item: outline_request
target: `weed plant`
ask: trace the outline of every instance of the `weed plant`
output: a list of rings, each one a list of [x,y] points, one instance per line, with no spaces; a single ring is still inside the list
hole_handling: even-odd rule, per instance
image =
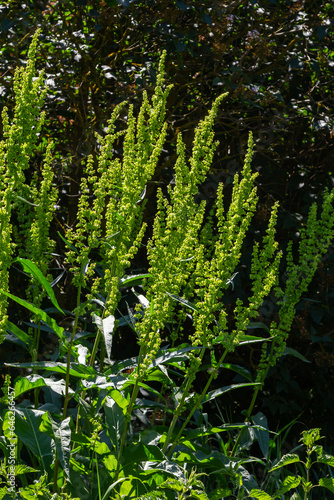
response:
[[[295,307],[309,285],[323,254],[327,251],[334,234],[333,191],[324,193],[322,207],[312,206],[305,226],[301,231],[297,251],[288,246],[285,285],[279,283],[279,266],[283,255],[274,236],[278,207],[275,203],[263,240],[254,242],[249,278],[252,288],[247,302],[237,298],[231,311],[224,307],[224,299],[230,294],[243,250],[243,243],[257,205],[256,174],[250,169],[254,143],[250,133],[243,171],[235,175],[230,206],[225,209],[221,184],[213,210],[207,215],[205,203],[196,204],[195,197],[208,172],[218,143],[214,141],[213,123],[224,94],[215,100],[205,119],[196,127],[192,151],[189,158],[182,137],[178,135],[174,179],[166,191],[157,190],[157,212],[148,238],[144,214],[147,186],[152,179],[166,135],[166,102],[171,87],[164,84],[164,53],[160,59],[159,74],[152,98],[144,93],[138,117],[127,103],[115,106],[104,137],[98,135],[98,158],[89,157],[85,166],[76,225],[59,235],[66,247],[64,265],[76,291],[76,306],[73,312],[59,306],[53,289],[64,273],[53,279],[49,276],[54,244],[49,233],[57,194],[53,185],[52,144],[48,145],[40,174],[28,179],[25,174],[33,157],[44,120],[41,110],[47,89],[43,87],[43,72],[36,77],[34,63],[38,38],[37,32],[30,47],[28,66],[16,71],[14,87],[16,105],[12,121],[5,108],[2,115],[4,134],[0,147],[0,286],[1,338],[19,343],[29,354],[29,362],[6,364],[19,370],[21,375],[5,381],[1,403],[2,498],[60,498],[101,499],[142,498],[177,499],[265,498],[255,467],[266,469],[272,437],[264,415],[253,410],[269,370],[286,351],[286,343],[295,313]],[[249,406],[240,422],[212,426],[205,409],[222,395],[241,388],[249,390]],[[254,373],[228,362],[229,354],[255,343],[262,344],[261,357]],[[135,357],[113,360],[113,342],[125,324],[131,330],[139,348]],[[11,294],[9,288],[9,268],[18,265],[30,282],[23,297]],[[278,302],[277,320],[267,324],[258,321],[258,309],[273,290]],[[9,320],[7,310],[9,299],[32,314],[27,328]],[[49,362],[38,359],[40,337],[49,334],[57,337],[57,348]],[[212,390],[212,382],[224,371],[238,373],[240,382]],[[11,439],[8,407],[8,385],[15,389],[15,440]],[[16,489],[9,489],[9,442],[15,442]],[[147,263],[145,273],[137,271],[133,263],[140,249]],[[262,456],[252,458],[249,447],[258,441]],[[117,118],[126,114],[127,128],[119,131]],[[114,146],[122,140],[122,158],[114,157]],[[325,478],[320,484],[333,492],[333,478]],[[197,391],[196,377],[205,373],[205,384]],[[283,459],[272,470],[288,463]]]

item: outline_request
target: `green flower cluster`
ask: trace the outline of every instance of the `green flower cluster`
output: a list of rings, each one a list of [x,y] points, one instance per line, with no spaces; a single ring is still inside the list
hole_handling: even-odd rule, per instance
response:
[[[167,99],[171,86],[163,89],[164,77],[164,62],[166,54],[161,57],[157,82],[151,104],[145,92],[138,117],[134,117],[133,106],[129,106],[127,116],[127,126],[125,130],[116,131],[116,125],[126,103],[116,106],[109,121],[105,137],[98,136],[100,150],[96,166],[91,155],[86,166],[86,174],[81,183],[81,195],[78,210],[78,221],[75,229],[69,229],[65,235],[70,245],[67,255],[74,274],[74,283],[78,286],[81,281],[87,283],[88,278],[92,278],[90,300],[97,296],[105,298],[104,317],[114,313],[119,300],[119,288],[120,280],[140,246],[147,226],[142,222],[145,203],[144,199],[148,183],[153,176],[166,134],[165,112]],[[113,145],[123,136],[123,150],[122,159],[115,158]],[[92,250],[100,255],[100,267],[96,269],[96,263],[91,261]]]
[[[47,274],[49,257],[45,253],[51,251],[53,247],[48,235],[50,223],[53,215],[55,199],[55,192],[52,186],[53,175],[51,165],[51,144],[48,148],[44,165],[42,169],[42,180],[40,185],[35,175],[30,181],[24,173],[30,165],[31,159],[36,148],[39,135],[45,119],[45,114],[41,111],[47,90],[43,85],[44,74],[42,70],[36,78],[35,63],[35,55],[37,49],[39,30],[34,35],[28,54],[28,62],[26,66],[15,70],[14,83],[15,106],[12,120],[9,119],[7,108],[2,111],[3,137],[0,143],[0,291],[8,292],[8,270],[12,262],[15,249],[17,254],[23,257],[28,256]],[[5,336],[7,320],[7,299],[2,295],[0,302],[0,343]],[[40,287],[35,290],[35,297],[40,296]],[[12,221],[15,214],[15,225]]]
[[[257,380],[263,382],[269,367],[274,365],[279,357],[282,355],[286,346],[286,341],[292,326],[295,314],[295,308],[298,303],[310,284],[323,255],[327,252],[329,246],[334,236],[334,210],[333,206],[334,196],[334,189],[331,192],[325,191],[319,219],[317,216],[318,206],[314,203],[311,207],[306,224],[301,230],[296,263],[294,261],[293,246],[291,241],[287,250],[287,263],[286,272],[287,278],[284,289],[280,287],[276,287],[276,295],[281,299],[279,315],[279,324],[271,323],[270,333],[274,341],[269,355],[265,354],[261,361],[261,369],[258,370]]]
[[[139,341],[141,348],[141,361],[140,376],[142,377],[148,367],[153,360],[160,346],[161,340],[160,333],[166,323],[172,319],[175,308],[175,297],[179,296],[182,290],[188,287],[191,275],[194,271],[197,259],[198,249],[198,237],[203,221],[205,210],[205,203],[197,204],[194,197],[198,192],[198,186],[203,182],[212,162],[213,155],[217,145],[214,141],[213,127],[219,104],[226,95],[222,95],[215,100],[207,116],[198,126],[195,132],[192,154],[188,163],[185,156],[185,145],[179,134],[177,141],[177,157],[175,169],[174,185],[168,185],[168,199],[163,197],[162,191],[158,189],[158,207],[153,228],[153,235],[147,246],[147,252],[150,276],[146,284],[147,299],[151,307],[146,309],[142,321],[138,323]]]

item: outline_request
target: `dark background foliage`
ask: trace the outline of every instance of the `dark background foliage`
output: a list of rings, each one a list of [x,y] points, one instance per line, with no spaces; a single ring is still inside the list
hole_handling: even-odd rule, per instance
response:
[[[56,144],[54,164],[60,195],[55,231],[74,224],[83,162],[89,153],[97,154],[95,132],[102,134],[114,105],[125,99],[138,105],[143,89],[149,90],[154,86],[159,56],[163,50],[167,51],[167,80],[174,84],[168,103],[168,139],[154,180],[165,185],[172,179],[172,167],[175,156],[175,136],[180,131],[190,149],[194,128],[216,96],[225,91],[230,93],[221,107],[216,126],[216,134],[220,144],[209,176],[199,195],[212,203],[219,181],[224,181],[227,200],[233,176],[241,168],[249,131],[253,132],[257,146],[252,167],[258,171],[259,206],[246,245],[247,250],[268,221],[271,207],[276,200],[280,202],[278,237],[283,249],[290,237],[297,241],[311,202],[320,202],[323,190],[334,186],[333,121],[334,54],[333,31],[334,7],[332,2],[313,0],[242,0],[220,1],[216,0],[156,1],[107,0],[13,1],[0,5],[1,26],[0,45],[0,105],[13,109],[13,75],[16,67],[25,63],[31,36],[38,27],[42,28],[37,65],[44,69],[49,90],[45,106],[47,120],[42,145],[52,138]],[[334,276],[334,255],[332,248],[323,260],[307,295],[299,305],[288,345],[310,360],[308,365],[296,357],[285,356],[270,374],[259,407],[268,417],[271,428],[284,425],[300,414],[301,425],[322,427],[331,446],[334,433],[334,332],[333,328]],[[246,255],[235,281],[235,293],[247,295],[247,268],[249,260]],[[268,297],[260,311],[260,321],[270,322],[276,312],[274,300]],[[252,369],[259,353],[247,350],[238,361]],[[246,396],[239,396],[237,413],[249,404]],[[148,220],[153,216],[152,208],[148,203]],[[58,252],[62,253],[62,242],[58,241]],[[35,170],[39,158],[30,167]]]

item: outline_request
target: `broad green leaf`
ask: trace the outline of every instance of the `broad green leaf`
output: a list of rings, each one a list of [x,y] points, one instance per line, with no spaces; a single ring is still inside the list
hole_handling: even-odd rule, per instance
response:
[[[19,464],[15,465],[15,475],[20,475],[29,473],[38,472],[38,470],[24,464]]]
[[[220,460],[213,456],[209,457],[203,457],[203,460],[198,459],[190,450],[188,451],[183,450],[174,457],[173,455],[173,460],[181,466],[185,464],[190,465],[188,464],[200,465],[204,468],[210,468],[212,467],[218,470],[224,466]]]
[[[185,453],[181,452],[177,457],[176,461],[180,463],[184,462],[197,464],[201,467],[213,470],[220,470],[223,468],[225,469],[231,462],[229,458],[225,456],[221,453],[217,451],[210,452],[206,453],[199,450],[194,453]]]
[[[165,459],[164,455],[158,447],[153,445],[146,445],[142,443],[135,443],[137,444],[132,444],[125,448],[122,456],[124,461],[123,463],[124,467],[134,463],[137,464],[141,462],[152,461],[159,462]]]
[[[202,349],[202,346],[188,346],[190,347],[172,349],[166,350],[159,350],[157,356],[150,366],[157,366],[163,364],[167,364],[173,362],[185,361],[189,359],[188,352],[196,350]]]
[[[146,375],[146,379],[148,383],[153,381],[154,382],[161,382],[162,384],[166,384],[167,386],[171,383],[171,379],[168,374],[168,370],[162,365],[161,365],[157,368],[153,368],[149,370],[148,371]]]
[[[264,458],[268,459],[269,447],[269,435],[268,424],[266,416],[261,412],[260,412],[253,416],[252,419],[253,424],[260,426],[267,430],[262,430],[258,428],[255,428],[254,432],[261,450],[263,454]]]
[[[269,472],[271,472],[287,465],[294,463],[300,462],[300,459],[298,455],[296,454],[287,454],[283,456],[275,466],[271,468]]]
[[[63,395],[65,394],[65,384],[64,380],[55,380],[50,378],[46,378],[36,374],[34,374],[24,377],[19,376],[15,382],[15,398],[22,394],[28,391],[38,387],[48,386],[49,387],[58,394]],[[69,393],[73,393],[73,389],[69,388]]]
[[[45,433],[40,432],[39,428],[41,423],[44,412],[42,411],[16,407],[15,414],[16,414],[15,427],[15,432],[18,438],[39,460],[45,472],[50,473],[51,469],[51,464],[54,457],[54,447],[51,438]]]
[[[123,411],[125,415],[129,404],[129,401],[123,397],[121,393],[120,392],[116,390],[112,390],[109,394],[112,399],[116,402],[119,407],[123,410]]]
[[[273,500],[274,497],[272,497],[268,494],[258,489],[252,489],[249,494],[249,497],[254,498],[258,500]]]
[[[110,362],[111,354],[112,342],[113,338],[112,334],[114,329],[115,323],[115,318],[113,315],[109,315],[107,318],[103,319],[95,314],[93,314],[93,319],[95,323],[103,335],[104,340],[106,348],[108,359]]]
[[[40,270],[31,260],[18,257],[15,262],[19,262],[23,267],[24,271],[28,273],[38,280],[39,282],[47,293],[53,305],[63,314],[64,314],[58,303],[53,290],[50,284],[47,280],[43,275],[43,274]]]
[[[24,377],[24,378],[20,376],[16,379],[15,384],[15,396],[16,398],[20,395],[27,391],[35,388],[44,386],[46,385],[44,380],[42,376],[36,375],[29,375],[31,376]]]
[[[71,440],[72,442],[80,444],[89,446],[91,443],[91,439],[90,439],[86,436],[82,434],[72,434],[71,436]]]
[[[94,440],[96,441],[91,441],[90,447],[93,451],[99,455],[109,455],[110,453],[110,446],[109,446],[104,442],[98,441],[100,440]]]
[[[296,350],[292,348],[286,347],[285,348],[283,354],[284,355],[291,355],[307,363],[312,363],[308,360],[301,354]]]
[[[334,458],[333,456],[323,452],[319,456],[318,454],[317,462],[329,465],[330,466],[334,467]]]
[[[117,404],[115,400],[107,396],[102,408],[104,409],[107,428],[107,431],[117,453],[119,452],[120,439],[123,430],[125,419],[123,409]]]
[[[221,395],[232,390],[245,387],[260,385],[259,383],[241,383],[239,384],[234,384],[227,386],[211,391],[204,396],[202,402],[202,404],[212,400]]]
[[[176,478],[180,479],[184,478],[184,469],[173,462],[172,462],[168,460],[164,460],[158,463],[151,463],[153,464],[147,463],[145,466],[145,470],[152,469],[163,471],[166,473],[171,475]]]
[[[275,498],[279,498],[290,490],[298,487],[301,481],[301,477],[297,476],[287,476],[283,481],[281,486],[275,493]]]
[[[6,363],[6,366],[10,366],[24,368],[28,368],[37,369],[56,372],[59,373],[66,374],[67,368],[66,363],[54,362],[43,362],[17,363]],[[93,375],[96,375],[96,372],[94,368],[90,366],[86,366],[75,363],[70,363],[70,375],[81,378],[87,378]]]
[[[178,492],[182,492],[184,487],[184,485],[178,480],[174,479],[170,478],[172,479],[168,479],[161,484],[160,486],[163,488],[171,489],[173,491]]]
[[[106,377],[104,376],[97,375],[89,378],[89,380],[84,379],[80,382],[85,390],[94,388],[103,389],[109,389],[109,388],[122,390],[124,383],[128,380],[121,375],[110,375]]]
[[[52,419],[51,415],[48,415],[53,430],[55,443],[59,460],[62,467],[68,480],[70,480],[70,474],[69,465],[71,450],[71,430],[69,424],[71,419],[70,416],[58,423]]]
[[[324,487],[330,491],[334,493],[334,478],[330,477],[332,478],[321,478],[319,481],[319,485],[323,487]]]
[[[126,499],[135,499],[137,495],[136,495],[138,484],[138,478],[134,477],[133,476],[129,474],[125,481],[121,483],[121,485],[119,489],[119,498]]]
[[[0,488],[0,500],[11,500],[9,499],[13,498],[8,492],[8,486],[7,486]]]
[[[63,335],[64,329],[61,327],[59,327],[54,319],[49,317],[44,311],[23,299],[21,299],[5,291],[1,290],[0,293],[2,293],[9,297],[13,300],[29,310],[43,321],[63,340],[64,333]]]
[[[222,368],[223,368],[231,370],[237,373],[245,378],[250,381],[252,381],[252,376],[251,372],[243,367],[229,363],[224,363],[219,366]]]
[[[246,490],[250,490],[255,488],[257,487],[257,483],[254,478],[252,474],[245,468],[241,465],[237,468],[237,473],[241,475],[242,479],[242,483]],[[262,462],[255,459],[247,459],[246,461],[243,460],[239,462],[241,463]]]

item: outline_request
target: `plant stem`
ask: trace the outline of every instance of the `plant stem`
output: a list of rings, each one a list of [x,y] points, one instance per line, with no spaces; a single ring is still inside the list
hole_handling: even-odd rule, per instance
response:
[[[115,474],[114,481],[117,481],[119,475],[122,455],[125,444],[127,433],[129,420],[131,419],[131,415],[134,404],[138,395],[139,389],[139,384],[140,380],[137,378],[134,386],[128,408],[125,417],[124,421],[124,425],[120,442],[117,459],[117,468]]]
[[[191,377],[189,376],[184,390],[180,401],[174,413],[172,421],[170,425],[162,451],[166,453],[167,448],[170,441],[171,436],[176,424],[183,409],[185,399],[189,393],[191,385],[194,379],[194,376]]]
[[[214,371],[210,376],[200,396],[198,397],[189,414],[182,426],[173,443],[169,451],[167,456],[170,458],[174,449],[183,433],[184,430],[195,412],[200,406],[205,396],[212,381],[215,376]],[[218,363],[218,368],[222,364],[225,358],[228,353],[228,350],[225,350]],[[167,447],[169,443],[169,440],[171,433],[169,428],[168,438],[164,445],[163,452],[166,452]],[[171,426],[175,427],[176,420],[179,416],[181,409],[174,417]],[[203,357],[205,348],[201,352],[200,356]]]
[[[118,450],[117,463],[117,467],[115,475],[114,481],[117,481],[119,475],[122,455],[125,444],[127,434],[128,426],[129,420],[130,422],[133,407],[139,392],[139,384],[142,379],[142,375],[140,375],[140,368],[141,360],[145,358],[146,353],[147,349],[146,349],[145,341],[141,343],[140,350],[138,357],[137,370],[137,376],[132,392],[130,400],[125,417],[124,425],[120,441],[120,445]]]
[[[38,327],[37,332],[34,339],[34,346],[32,354],[32,362],[36,362],[38,357],[39,342],[40,338],[41,321],[39,319],[38,323]],[[40,389],[35,387],[34,392],[34,399],[35,409],[38,409],[38,402]],[[36,368],[35,370],[34,368],[33,373],[37,373],[37,372]]]
[[[74,338],[78,325],[79,318],[82,282],[83,271],[86,264],[84,261],[81,266],[81,277],[78,288],[77,295],[77,304],[74,324],[72,330],[70,342],[67,353],[67,362],[65,384],[65,394],[64,407],[63,411],[62,420],[66,419],[67,409],[68,403],[71,398],[69,395],[69,386],[70,370],[70,366],[71,356]]]
[[[63,413],[62,417],[62,421],[65,420],[67,412],[68,403],[71,398],[69,395],[69,389],[70,367],[71,355],[74,337],[77,329],[79,317],[79,310],[81,294],[82,282],[82,277],[78,286],[77,297],[77,304],[74,324],[72,330],[70,342],[67,353],[67,362],[65,382],[65,392]],[[58,455],[55,462],[54,473],[54,492],[57,492],[57,479],[59,463]],[[86,263],[83,263],[81,267],[81,276],[83,276],[83,270]]]
[[[97,460],[97,456],[95,452],[95,463],[97,472],[97,476],[98,488],[99,500],[101,500],[102,496],[101,498],[101,487],[99,473],[99,468],[98,470],[99,465]]]
[[[275,340],[272,343],[267,365],[265,370],[263,370],[260,384],[255,389],[253,393],[252,399],[248,408],[244,422],[246,423],[251,421],[251,417],[256,401],[258,394],[262,390],[263,384],[267,376],[270,366],[271,366],[270,361],[274,352]],[[244,429],[242,429],[239,434],[236,440],[231,452],[231,456],[235,456],[235,454],[240,443],[241,438],[244,431]]]

